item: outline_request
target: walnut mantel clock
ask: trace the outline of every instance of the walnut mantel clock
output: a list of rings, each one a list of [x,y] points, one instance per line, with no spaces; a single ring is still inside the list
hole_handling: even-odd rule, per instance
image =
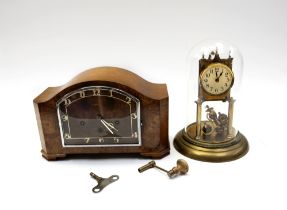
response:
[[[134,153],[150,157],[159,158],[169,154],[168,127],[168,95],[166,85],[149,83],[133,73],[123,69],[111,67],[101,67],[86,71],[80,74],[64,86],[52,88],[46,90],[34,100],[34,105],[41,139],[42,149],[42,154],[46,159],[50,160],[64,157],[70,154],[109,154],[113,153],[117,154]]]
[[[190,123],[192,119],[188,119],[187,126],[178,133],[175,138],[174,143],[175,148],[181,153],[191,158],[211,162],[220,162],[234,160],[241,157],[247,153],[248,149],[248,142],[244,135],[235,129],[233,125],[234,117],[234,99],[232,95],[236,92],[234,88],[235,83],[238,86],[242,69],[242,61],[241,56],[237,48],[232,45],[217,41],[208,41],[205,43],[201,43],[193,49],[190,60],[193,73],[194,78],[198,78],[197,86],[194,90],[197,96],[196,105],[196,113],[192,116],[196,116],[196,122]],[[201,116],[204,103],[205,115]],[[220,109],[220,113],[215,111]]]

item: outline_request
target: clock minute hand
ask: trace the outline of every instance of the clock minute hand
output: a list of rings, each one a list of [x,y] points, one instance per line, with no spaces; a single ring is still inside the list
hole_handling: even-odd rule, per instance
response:
[[[222,76],[223,72],[224,71],[222,71],[219,76],[216,77],[215,81],[218,82],[219,82],[219,78]]]
[[[113,132],[106,123],[107,122],[102,119],[101,120],[101,123],[108,129],[111,134],[113,134]]]
[[[108,123],[106,122],[107,125],[112,129],[118,131],[113,125],[112,123]]]
[[[102,122],[106,124],[104,125],[106,125],[111,129],[116,130],[114,131],[118,131],[113,125],[112,123],[109,123],[103,119],[100,121],[104,121]]]

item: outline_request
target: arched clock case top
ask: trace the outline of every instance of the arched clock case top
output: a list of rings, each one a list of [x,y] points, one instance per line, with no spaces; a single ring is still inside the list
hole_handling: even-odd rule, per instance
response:
[[[112,67],[99,67],[88,70],[80,74],[63,86],[47,88],[44,92],[34,99],[34,105],[40,136],[42,148],[41,153],[46,159],[51,160],[64,157],[71,154],[138,154],[149,157],[160,158],[168,154],[170,150],[168,136],[168,94],[166,84],[155,84],[148,82],[132,72],[123,69]]]

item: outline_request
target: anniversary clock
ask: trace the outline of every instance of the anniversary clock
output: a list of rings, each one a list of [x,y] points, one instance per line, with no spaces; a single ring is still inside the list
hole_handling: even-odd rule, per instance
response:
[[[51,160],[58,158],[62,158],[70,154],[123,154],[132,153],[155,158],[161,158],[169,153],[168,128],[168,95],[166,85],[149,83],[135,74],[123,69],[111,67],[101,67],[89,70],[80,74],[64,86],[46,89],[43,93],[34,99],[34,105],[41,139],[42,149],[42,154],[46,159]]]
[[[190,77],[199,79],[194,87],[190,84],[189,88],[193,88],[190,92],[194,91],[197,98],[195,102],[196,106],[196,113],[189,118],[185,128],[178,132],[174,140],[174,146],[179,152],[191,158],[211,162],[220,162],[233,160],[241,157],[247,153],[248,149],[248,142],[244,135],[234,128],[234,100],[233,95],[237,90],[239,86],[242,72],[242,58],[237,48],[232,45],[218,41],[206,41],[195,46],[191,52],[189,59]],[[191,123],[190,122],[195,115],[195,122]],[[188,106],[189,110],[192,105]]]

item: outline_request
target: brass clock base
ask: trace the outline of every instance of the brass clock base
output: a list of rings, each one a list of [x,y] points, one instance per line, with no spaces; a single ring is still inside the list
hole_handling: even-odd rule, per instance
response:
[[[185,129],[183,129],[176,134],[174,141],[174,146],[177,151],[186,156],[190,158],[202,161],[211,162],[223,162],[235,160],[240,158],[247,153],[249,148],[247,139],[239,131],[234,138],[221,144],[222,143],[208,143],[193,139],[186,133]]]

